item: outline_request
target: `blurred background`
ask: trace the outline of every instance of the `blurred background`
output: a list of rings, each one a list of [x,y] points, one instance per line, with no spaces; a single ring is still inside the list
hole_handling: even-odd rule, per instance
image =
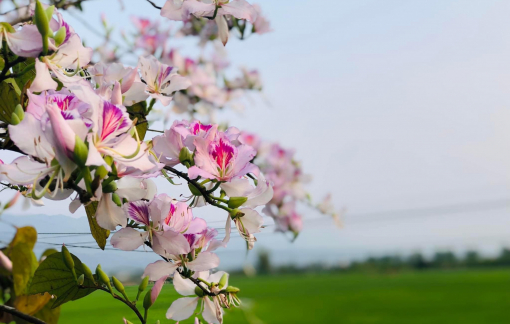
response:
[[[510,1],[374,1],[283,1],[257,0],[272,23],[273,32],[244,41],[232,38],[226,46],[232,65],[259,69],[264,83],[263,97],[254,98],[243,112],[224,111],[218,118],[247,131],[256,132],[264,139],[295,149],[305,171],[314,177],[307,189],[317,201],[331,192],[336,206],[346,210],[339,230],[331,219],[303,206],[300,211],[305,218],[304,230],[295,241],[275,231],[271,220],[267,217],[267,228],[259,235],[255,249],[247,253],[241,238],[234,238],[226,249],[217,252],[221,259],[220,269],[234,273],[230,283],[243,289],[246,307],[225,317],[227,323],[508,323],[510,300],[510,58]],[[0,241],[9,242],[15,230],[6,223],[35,226],[39,233],[38,252],[64,243],[87,264],[101,263],[103,268],[126,278],[138,278],[147,264],[158,259],[154,254],[141,250],[135,253],[112,250],[100,251],[89,234],[84,208],[70,215],[66,203],[45,201],[46,207],[23,209],[20,203],[1,218]],[[133,15],[156,19],[160,13],[144,0],[84,1],[84,15],[71,10],[63,15],[90,47],[102,44],[100,15],[105,14],[109,24],[128,33],[134,29],[129,18]],[[119,317],[106,302],[84,299],[64,306],[61,323],[89,323],[102,308],[111,313],[111,323],[120,323]],[[223,227],[224,214],[210,208],[196,209],[195,215]],[[176,47],[191,55],[198,55],[195,40],[170,39]],[[161,319],[175,296],[171,285],[158,303]],[[158,180],[159,192],[176,193],[183,191]],[[16,155],[2,152],[1,159],[9,163]],[[13,193],[2,191],[0,201],[7,201]],[[122,43],[120,32],[113,39]],[[151,128],[161,129],[157,122]]]

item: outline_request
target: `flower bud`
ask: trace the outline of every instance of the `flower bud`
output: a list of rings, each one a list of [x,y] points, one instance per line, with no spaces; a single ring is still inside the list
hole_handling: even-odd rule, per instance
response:
[[[184,161],[190,162],[194,161],[191,153],[188,149],[187,147],[183,147],[180,151],[179,156],[179,161],[182,163],[186,162]]]
[[[120,292],[123,293],[125,292],[125,289],[123,285],[116,277],[112,276],[112,280],[115,288]]]
[[[236,293],[240,292],[240,289],[236,287],[230,286],[229,286],[226,288],[226,292],[229,293]]]
[[[228,207],[234,209],[239,207],[245,203],[248,199],[247,197],[231,197],[228,202]]]
[[[143,278],[141,283],[140,284],[138,288],[138,292],[137,295],[136,300],[138,300],[140,295],[147,287],[149,280],[149,276],[147,276]]]
[[[13,112],[11,115],[11,120],[10,124],[13,125],[18,125],[21,121],[16,113]]]
[[[112,193],[112,200],[117,206],[122,207],[122,201],[120,197],[116,193]]]
[[[116,191],[117,189],[117,184],[113,181],[103,186],[103,192],[106,193],[112,193]]]
[[[65,39],[66,35],[66,29],[63,25],[55,34],[54,36],[55,44],[57,47],[60,46]]]
[[[203,297],[205,294],[203,290],[204,289],[199,288],[201,287],[196,286],[195,289],[195,294],[199,297]]]
[[[188,183],[188,186],[191,192],[194,196],[202,196],[202,194],[198,189],[198,188],[194,187],[196,186],[191,183]]]
[[[40,34],[42,35],[43,39],[48,37],[49,31],[49,21],[46,12],[43,7],[41,3],[37,0],[36,2],[34,18],[34,22]]]
[[[48,22],[51,21],[54,11],[55,7],[54,5],[47,7],[45,11],[48,21]]]
[[[221,278],[219,282],[219,288],[221,289],[226,285],[228,278],[228,274],[226,273],[224,273]]]
[[[101,265],[98,265],[96,269],[96,275],[100,283],[102,283],[107,286],[109,290],[113,297],[113,291],[111,285],[110,280],[106,273],[101,269]]]
[[[74,267],[75,265],[72,256],[65,245],[62,245],[62,249],[61,249],[63,260],[64,263],[69,270],[71,270],[72,274],[76,281],[77,278],[76,273]]]
[[[82,286],[84,282],[85,277],[84,274],[82,274],[78,277],[77,282],[78,286]]]
[[[14,112],[19,118],[19,119],[21,122],[24,118],[25,113],[21,105],[19,104],[17,105],[16,106]]]
[[[108,174],[108,173],[107,169],[102,165],[96,169],[95,175],[101,179],[104,179]]]
[[[81,139],[77,134],[75,137],[74,156],[74,160],[76,164],[82,167],[85,166],[88,156],[88,148],[87,146]]]
[[[143,307],[146,311],[147,310],[152,306],[151,291],[152,289],[146,293],[143,303]]]
[[[86,264],[82,263],[82,269],[84,274],[86,278],[95,284],[96,284],[96,282],[92,273],[90,269]]]

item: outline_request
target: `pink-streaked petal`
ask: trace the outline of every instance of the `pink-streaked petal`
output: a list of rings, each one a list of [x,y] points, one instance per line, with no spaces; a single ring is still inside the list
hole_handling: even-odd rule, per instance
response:
[[[143,201],[137,201],[135,202],[131,202],[124,205],[124,208],[128,216],[132,219],[140,224],[143,224],[148,226],[150,225],[149,212],[149,202]]]
[[[147,238],[148,234],[147,232],[141,232],[136,230],[132,228],[122,228],[113,235],[110,241],[111,245],[115,248],[126,251],[130,251],[135,250],[144,244]]]
[[[152,304],[154,304],[161,291],[168,276],[164,276],[157,280],[151,290],[151,300]]]

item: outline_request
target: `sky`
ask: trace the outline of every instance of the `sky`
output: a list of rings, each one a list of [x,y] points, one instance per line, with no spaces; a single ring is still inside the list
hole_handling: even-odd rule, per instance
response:
[[[308,190],[317,201],[330,191],[337,207],[347,209],[343,229],[336,229],[330,220],[305,207],[300,209],[306,219],[304,231],[294,243],[281,234],[273,234],[271,225],[260,235],[257,247],[271,250],[274,262],[298,264],[321,261],[334,264],[369,255],[392,253],[408,254],[417,251],[428,253],[449,249],[459,252],[475,249],[492,256],[503,246],[510,246],[510,56],[510,1],[353,1],[257,0],[271,21],[274,32],[242,41],[232,38],[226,46],[233,67],[245,66],[260,69],[264,83],[264,100],[256,99],[241,113],[228,112],[219,116],[241,129],[257,132],[264,138],[294,149],[306,172],[314,176]],[[142,0],[124,0],[124,11],[117,0],[84,2],[86,20],[100,29],[99,15],[104,12],[112,25],[131,30],[129,17],[134,14],[157,18],[158,11]],[[48,202],[46,207],[23,210],[18,205],[10,215],[70,215],[65,202]],[[240,239],[219,254],[225,267],[236,267],[245,263],[245,249]],[[67,15],[69,23],[91,46],[100,40],[79,21]],[[211,207],[195,211],[196,216],[218,221],[225,216]],[[47,231],[53,224],[31,218],[9,216],[18,224],[35,222]],[[160,192],[180,192],[160,180]],[[169,40],[185,50],[189,44],[178,40]],[[1,160],[10,161],[15,156],[2,152]],[[1,192],[0,200],[5,201],[12,193]],[[254,250],[247,258],[252,261],[257,257]],[[81,208],[74,217],[86,215]],[[108,250],[104,255],[122,255]],[[2,229],[0,236],[9,234]]]

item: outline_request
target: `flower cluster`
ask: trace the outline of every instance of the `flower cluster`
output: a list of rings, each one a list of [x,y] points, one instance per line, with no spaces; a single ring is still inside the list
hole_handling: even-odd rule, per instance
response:
[[[210,323],[223,323],[223,308],[240,305],[239,289],[228,285],[228,273],[211,272],[221,264],[215,250],[228,246],[233,229],[245,240],[247,249],[252,249],[264,223],[260,210],[274,218],[279,230],[297,233],[302,230],[302,220],[295,208],[296,202],[307,198],[303,185],[307,180],[292,153],[276,144],[265,145],[254,135],[242,132],[234,127],[224,128],[215,123],[196,120],[176,120],[160,135],[147,140],[148,122],[155,113],[156,105],[184,113],[204,112],[208,115],[228,105],[248,91],[260,91],[262,86],[258,72],[244,69],[239,77],[232,79],[225,78],[224,70],[229,66],[222,48],[217,48],[210,60],[184,58],[178,51],[165,48],[170,31],[146,19],[132,18],[137,31],[131,53],[143,49],[136,66],[128,66],[114,60],[117,54],[108,55],[105,61],[92,64],[93,49],[84,46],[79,36],[54,6],[45,6],[38,1],[30,7],[31,22],[18,24],[0,23],[0,41],[4,66],[0,74],[0,84],[7,89],[1,98],[9,109],[0,111],[1,147],[21,154],[11,163],[0,162],[0,181],[41,206],[43,199],[68,200],[71,213],[84,205],[97,242],[102,249],[111,231],[115,231],[110,241],[112,247],[127,251],[148,247],[162,259],[146,266],[144,276],[156,282],[150,299],[153,304],[167,277],[172,277],[175,288],[184,297],[173,302],[167,313],[168,319],[180,320],[190,318],[199,304],[204,319]],[[186,36],[190,24],[200,23],[193,33],[202,33],[210,28],[210,21],[214,21],[215,34],[225,45],[231,29],[236,28],[243,37],[247,22],[252,22],[252,32],[263,33],[271,29],[258,8],[242,0],[168,0],[160,12],[163,17],[184,22],[180,34]],[[225,235],[221,238],[205,219],[194,217],[192,209],[210,205],[223,210],[225,219]],[[163,177],[173,184],[176,177],[186,182],[191,194],[179,200],[158,191],[152,178]],[[9,270],[11,262],[0,251],[0,266]],[[319,208],[329,213],[331,205],[327,200]],[[103,26],[111,31],[103,17]],[[6,79],[17,86],[11,88]]]

